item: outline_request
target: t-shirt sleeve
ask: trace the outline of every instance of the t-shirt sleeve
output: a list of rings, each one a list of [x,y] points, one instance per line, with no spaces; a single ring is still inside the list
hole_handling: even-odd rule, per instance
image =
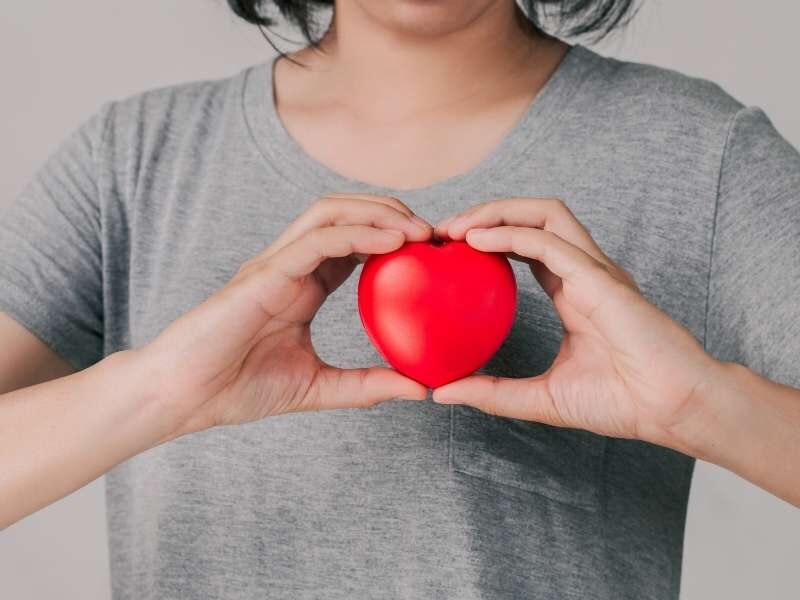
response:
[[[0,309],[29,330],[78,370],[97,362],[103,356],[103,319],[101,225],[96,163],[98,147],[104,134],[104,123],[111,104],[107,104],[68,136],[37,171],[17,198],[0,211]]]
[[[708,352],[720,359],[740,363],[774,381],[800,388],[800,153],[777,131],[762,109],[755,107],[744,107],[732,119],[722,160],[712,242],[705,344]]]

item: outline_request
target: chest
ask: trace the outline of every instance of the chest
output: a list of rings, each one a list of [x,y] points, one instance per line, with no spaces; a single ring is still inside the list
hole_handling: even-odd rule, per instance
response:
[[[365,122],[334,110],[318,111],[314,114],[295,114],[288,109],[281,113],[281,120],[293,139],[301,146],[307,155],[336,172],[358,181],[400,189],[421,188],[472,168],[493,151],[520,117],[530,99],[526,95],[499,102],[481,110],[454,107],[423,112],[419,114],[384,119],[378,122]]]
[[[537,423],[498,419],[470,410],[425,403],[386,403],[371,411],[333,411],[290,415],[203,436],[189,436],[180,444],[168,444],[145,457],[129,462],[130,476],[142,482],[137,493],[170,497],[172,482],[163,476],[165,465],[202,464],[202,475],[190,481],[215,482],[201,492],[224,507],[223,491],[255,473],[265,487],[277,480],[286,505],[280,514],[294,514],[293,497],[312,495],[330,507],[367,480],[370,490],[381,489],[381,508],[398,499],[395,489],[420,489],[422,498],[438,485],[436,497],[452,499],[454,486],[479,484],[493,494],[514,488],[594,508],[599,503],[606,438],[578,431],[557,430]],[[136,211],[129,215],[130,233],[127,249],[114,244],[105,265],[117,287],[106,289],[108,351],[147,343],[170,323],[223,286],[242,263],[269,244],[322,193],[273,176],[258,163],[227,170],[222,162],[185,185],[169,187],[154,179],[151,189],[142,189]],[[596,158],[544,152],[477,185],[436,187],[399,195],[416,213],[433,222],[489,197],[562,197],[608,255],[632,273],[646,296],[697,335],[703,334],[712,202],[703,187],[688,190],[686,180],[677,177],[668,185],[621,161],[598,166]],[[517,315],[505,343],[482,371],[500,376],[521,377],[540,374],[551,365],[563,337],[559,317],[525,264],[513,263],[518,289]],[[357,310],[358,270],[323,303],[311,326],[312,343],[321,360],[343,368],[384,364],[363,330]],[[656,452],[649,457],[634,447],[630,460],[642,473],[643,460],[658,470],[660,482],[677,493],[683,489],[684,464]],[[565,470],[559,457],[569,454],[571,469]],[[375,487],[376,472],[387,476]],[[651,494],[650,479],[640,488]],[[242,505],[245,512],[263,504]],[[242,522],[253,522],[247,513]]]
[[[167,194],[157,194],[158,188],[143,192],[138,212],[128,216],[131,234],[127,251],[110,255],[107,267],[115,271],[116,288],[106,290],[108,351],[146,343],[176,318],[225,285],[242,262],[260,252],[320,196],[256,169],[212,172],[182,188],[173,187]],[[676,179],[673,187],[651,183],[647,176],[634,173],[600,180],[582,176],[579,163],[569,176],[549,163],[556,158],[548,155],[469,189],[431,189],[399,196],[416,212],[431,223],[490,197],[562,197],[606,253],[634,275],[645,296],[701,337],[705,303],[712,202],[685,188],[686,182]],[[509,338],[486,369],[490,372],[510,376],[535,375],[545,370],[555,356],[562,335],[560,321],[549,300],[524,263],[513,263],[518,285],[518,312]],[[356,289],[360,268],[324,303],[312,325],[312,339],[322,359],[341,366],[361,366],[382,362],[365,335],[357,312]]]

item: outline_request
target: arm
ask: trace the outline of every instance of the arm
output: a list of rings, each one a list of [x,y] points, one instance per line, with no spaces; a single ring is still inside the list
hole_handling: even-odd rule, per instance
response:
[[[709,377],[695,390],[674,427],[662,438],[649,440],[728,469],[800,508],[800,390],[768,380],[745,366],[732,362],[719,362],[713,377]]]
[[[527,198],[487,202],[439,224],[437,234],[466,241],[478,250],[511,253],[529,263],[533,274],[551,299],[562,320],[564,332],[561,348],[549,370],[535,377],[519,379],[472,376],[434,390],[433,400],[445,404],[466,404],[492,414],[547,423],[556,426],[580,428],[613,437],[638,439],[664,446],[722,465],[800,507],[800,391],[767,379],[735,361],[712,355],[686,329],[642,296],[632,277],[607,257],[562,201]],[[776,352],[787,353],[785,345],[773,343]]]
[[[358,256],[394,250],[406,239],[428,239],[432,229],[397,199],[365,194],[333,194],[313,204],[261,253],[242,264],[225,286],[176,320],[145,346],[104,357],[107,320],[103,281],[105,273],[103,238],[115,209],[107,206],[126,200],[115,192],[116,162],[112,160],[114,139],[124,138],[115,103],[109,103],[64,140],[0,217],[0,529],[83,485],[125,459],[174,437],[219,425],[250,421],[285,412],[366,406],[394,397],[425,398],[425,388],[387,368],[338,369],[319,360],[310,342],[309,325],[323,301],[354,271]]]
[[[696,395],[694,420],[686,420],[686,431],[677,431],[679,444],[695,455],[728,468],[796,504],[800,504],[800,401],[800,369],[797,363],[800,350],[800,154],[774,127],[765,113],[756,106],[740,109],[731,121],[720,172],[709,276],[709,291],[704,349],[725,364],[715,385],[704,386]]]
[[[37,510],[92,481],[123,460],[169,439],[176,430],[176,424],[162,408],[157,394],[145,386],[151,379],[143,374],[137,351],[116,353],[82,371],[0,395],[0,529]],[[35,362],[29,362],[30,370],[35,370]],[[12,370],[3,368],[3,374],[8,375]]]
[[[390,252],[409,239],[427,239],[432,230],[396,199],[362,195],[351,198],[343,195],[320,200],[302,215],[268,248],[242,265],[232,279],[216,293],[176,320],[145,347],[114,353],[79,372],[0,395],[0,529],[88,483],[125,459],[176,437],[215,426],[247,422],[287,412],[366,407],[391,398],[425,399],[426,388],[387,368],[338,369],[319,360],[310,344],[309,325],[325,298],[351,274],[357,263],[353,256]],[[54,361],[44,369],[55,375],[68,369],[63,362]],[[4,379],[22,381],[11,374],[11,363],[0,364]],[[23,371],[34,374],[40,368],[21,360]],[[28,338],[40,356],[49,354]],[[11,344],[11,336],[0,339],[0,345]]]

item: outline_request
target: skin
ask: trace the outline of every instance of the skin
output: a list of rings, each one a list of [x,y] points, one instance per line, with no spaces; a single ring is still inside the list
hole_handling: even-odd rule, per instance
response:
[[[392,251],[408,241],[429,239],[433,230],[398,200],[365,195],[335,195],[319,200],[263,252],[242,264],[233,278],[222,289],[176,320],[146,346],[113,354],[84,371],[0,396],[0,495],[0,526],[5,526],[98,477],[123,459],[180,436],[219,425],[243,423],[289,412],[365,407],[396,397],[421,400],[427,396],[425,387],[388,368],[340,369],[322,362],[311,347],[309,325],[325,298],[343,282],[366,255]]]
[[[518,379],[472,376],[435,389],[432,400],[445,404],[466,404],[491,414],[587,430],[613,437],[638,439],[665,446],[727,468],[800,507],[800,391],[765,379],[738,363],[722,362],[706,352],[690,331],[644,298],[631,275],[607,257],[564,203],[557,199],[500,199],[480,204],[437,224],[436,235],[465,241],[478,250],[506,253],[529,264],[531,273],[550,297],[565,329],[561,347],[552,365],[540,376]]]
[[[306,49],[291,56],[307,68],[280,58],[275,67],[276,107],[284,127],[307,153],[321,163],[346,176],[380,186],[404,189],[422,187],[469,169],[481,161],[511,129],[564,56],[569,46],[551,37],[529,35],[520,29],[511,2],[492,0],[417,2],[350,0],[337,3],[335,24],[321,42],[322,52]],[[416,25],[410,29],[412,15]]]
[[[479,250],[504,252],[531,265],[532,274],[552,298],[565,327],[564,345],[551,368],[539,377],[516,380],[472,376],[433,391],[435,402],[469,404],[487,412],[653,442],[720,464],[800,507],[800,391],[767,380],[741,365],[724,363],[705,353],[689,332],[641,296],[632,277],[606,256],[563,203],[553,199],[498,199],[482,203],[432,228],[395,198],[342,192],[320,199],[263,252],[244,263],[228,284],[171,324],[149,344],[113,354],[78,374],[22,326],[0,313],[0,347],[9,348],[0,364],[0,529],[88,483],[125,459],[178,437],[217,426],[249,422],[287,412],[366,407],[391,398],[425,399],[424,387],[386,368],[343,370],[321,362],[310,343],[309,324],[329,293],[344,281],[367,255],[389,252],[408,240],[425,240],[435,235],[465,240]],[[473,167],[511,127],[562,59],[566,44],[522,30],[514,15],[513,3],[506,0],[443,0],[439,2],[384,0],[340,0],[321,53],[305,48],[292,56],[308,65],[306,70],[281,59],[276,66],[276,98],[279,115],[290,134],[311,156],[343,174],[383,186],[405,189],[427,185]]]

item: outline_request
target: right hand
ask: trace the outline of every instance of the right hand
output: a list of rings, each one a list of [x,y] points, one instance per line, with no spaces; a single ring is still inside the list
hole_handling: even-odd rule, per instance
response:
[[[175,436],[220,425],[253,421],[281,413],[370,406],[392,398],[425,399],[427,388],[388,368],[339,369],[320,360],[311,343],[309,324],[327,296],[345,281],[365,255],[387,253],[400,247],[405,240],[418,241],[430,238],[433,228],[395,198],[363,194],[331,194],[314,203],[260,254],[246,261],[224,287],[175,321],[150,343],[134,351],[148,366],[144,372],[176,423]]]

